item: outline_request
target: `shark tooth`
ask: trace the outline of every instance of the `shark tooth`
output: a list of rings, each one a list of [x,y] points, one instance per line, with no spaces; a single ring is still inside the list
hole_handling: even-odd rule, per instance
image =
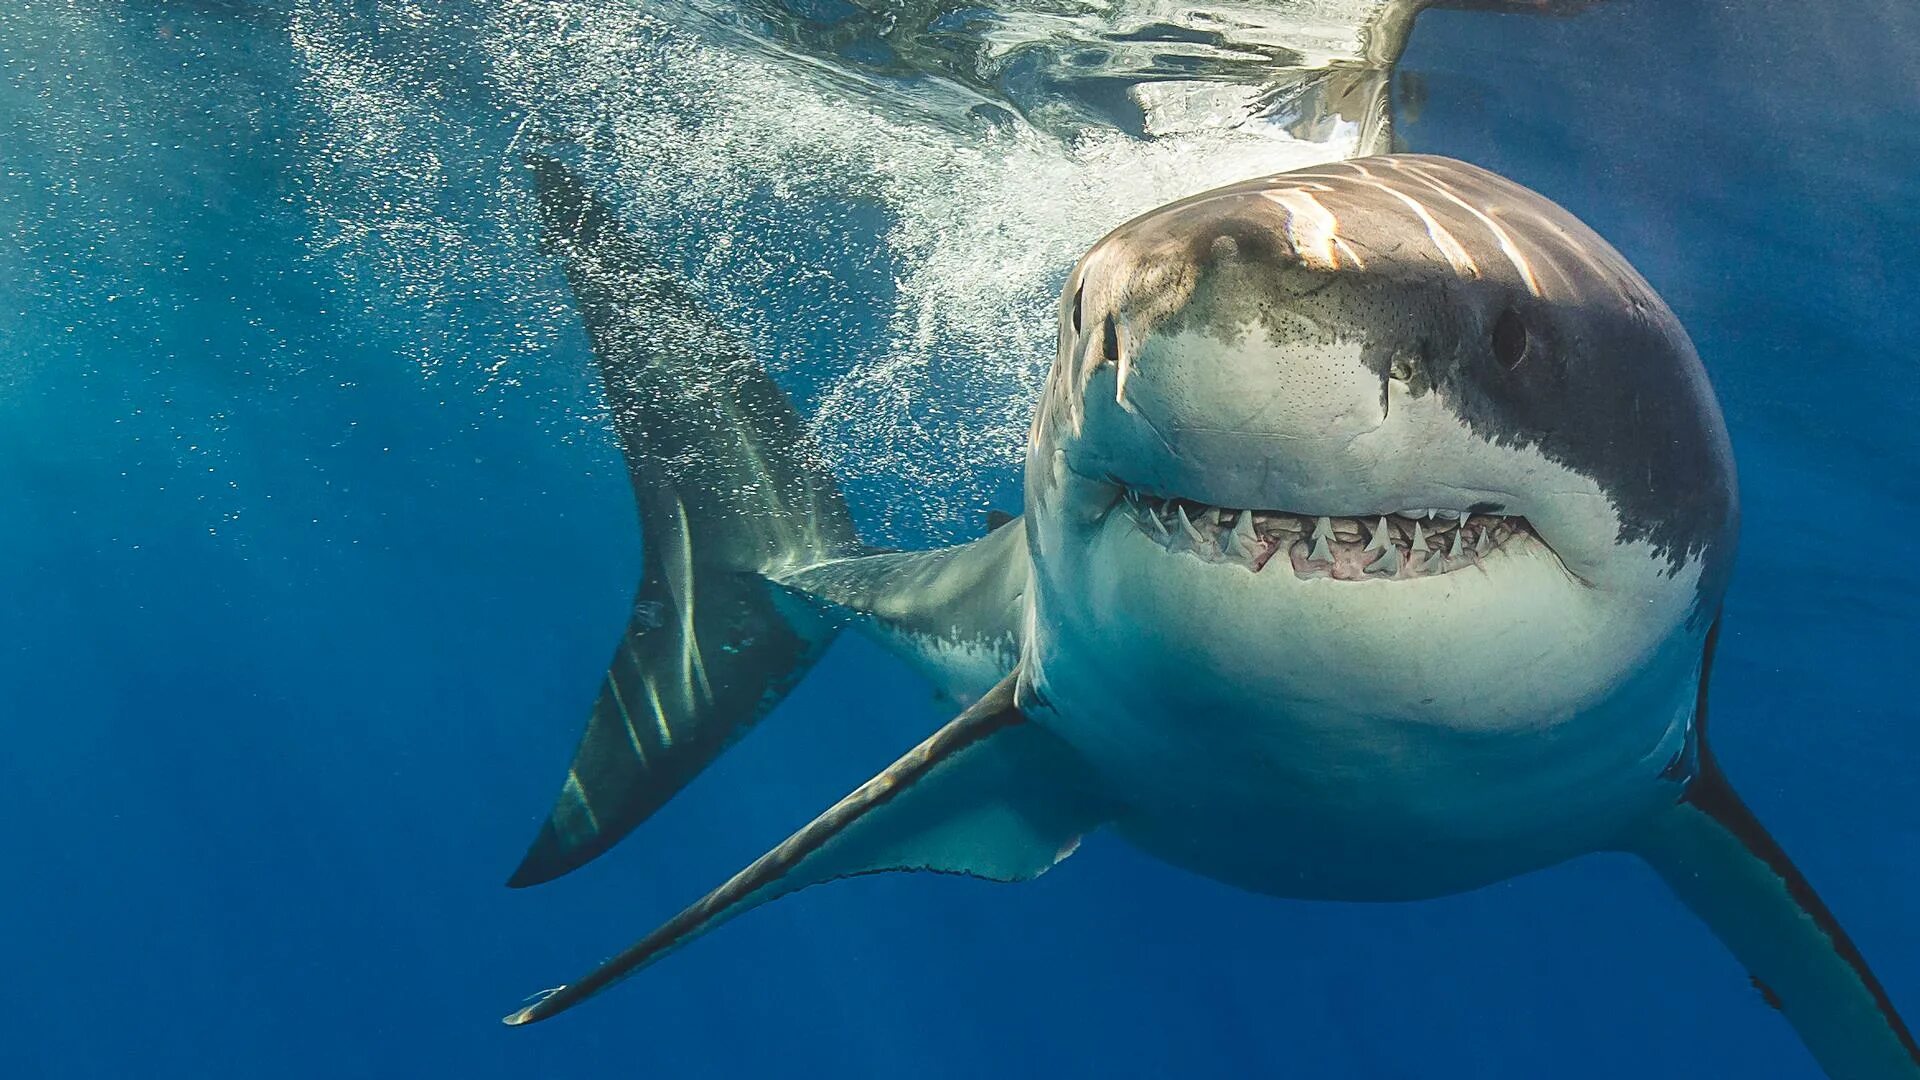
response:
[[[1204,541],[1208,537],[1200,531],[1189,517],[1184,506],[1177,506],[1176,511],[1177,519],[1185,534],[1192,540],[1196,542]]]
[[[1149,508],[1140,515],[1142,527],[1149,537],[1164,545],[1169,541],[1170,535],[1165,524],[1159,516]]]
[[[1405,560],[1396,544],[1387,542],[1375,559],[1365,567],[1365,574],[1381,574],[1395,577],[1405,565]]]
[[[1176,550],[1187,551],[1203,558],[1217,558],[1220,550],[1213,541],[1210,533],[1203,532],[1197,528],[1187,514],[1184,506],[1176,506],[1175,513],[1178,526],[1173,532],[1170,548]]]
[[[1475,555],[1484,555],[1489,551],[1492,545],[1491,534],[1491,527],[1483,527],[1480,532],[1475,544]]]
[[[1425,552],[1427,538],[1420,522],[1416,521],[1413,528],[1410,543],[1411,552],[1415,554],[1421,554]]]
[[[1447,569],[1445,553],[1440,550],[1437,549],[1424,553],[1424,558],[1418,562],[1418,569],[1424,574],[1438,574],[1445,573]]]
[[[1383,515],[1379,519],[1378,523],[1368,544],[1364,550],[1369,551],[1378,551],[1393,547],[1392,539],[1389,533],[1387,518]]]
[[[1455,530],[1452,534],[1452,542],[1446,556],[1451,559],[1460,559],[1464,555],[1462,536],[1463,530]]]
[[[1335,561],[1330,548],[1332,537],[1332,528],[1330,518],[1322,515],[1316,519],[1311,535],[1312,543],[1307,561],[1324,563],[1330,565]]]
[[[1242,511],[1238,515],[1228,536],[1227,550],[1234,558],[1251,561],[1257,551],[1257,536],[1252,526],[1252,511]]]

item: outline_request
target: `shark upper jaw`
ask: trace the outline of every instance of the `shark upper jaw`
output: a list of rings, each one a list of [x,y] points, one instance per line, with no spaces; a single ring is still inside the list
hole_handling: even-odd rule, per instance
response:
[[[1125,486],[1115,512],[1123,513],[1134,528],[1171,554],[1240,568],[1257,575],[1285,569],[1301,580],[1322,578],[1346,582],[1399,582],[1429,578],[1475,568],[1484,570],[1504,552],[1532,548],[1554,554],[1526,518],[1485,503],[1460,508],[1420,507],[1347,515],[1316,515],[1290,511],[1222,507],[1180,497],[1163,497]]]
[[[1434,481],[1410,484],[1308,485],[1239,482],[1246,477],[1216,476],[1188,469],[1148,469],[1183,474],[1146,483],[1100,467],[1105,461],[1079,463],[1071,447],[1058,455],[1058,495],[1053,501],[1070,535],[1141,536],[1169,555],[1263,578],[1377,584],[1418,582],[1476,569],[1483,576],[1515,556],[1548,562],[1577,589],[1610,591],[1610,557],[1621,549],[1595,538],[1616,522],[1595,518],[1585,505],[1576,513],[1554,498],[1531,499],[1507,486]],[[1557,532],[1573,543],[1571,562],[1550,537]]]

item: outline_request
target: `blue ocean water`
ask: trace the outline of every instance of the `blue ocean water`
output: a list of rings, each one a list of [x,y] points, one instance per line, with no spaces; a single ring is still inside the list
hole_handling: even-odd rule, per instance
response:
[[[342,242],[326,186],[352,182],[313,157],[312,6],[213,0],[27,1],[0,16],[0,619],[0,699],[10,718],[0,774],[8,869],[0,896],[0,1075],[29,1077],[763,1075],[1816,1076],[1806,1053],[1713,938],[1636,862],[1597,856],[1461,897],[1407,905],[1306,904],[1252,897],[1167,867],[1100,836],[1054,874],[1020,888],[905,874],[843,882],[752,913],[565,1020],[517,1031],[496,1022],[526,992],[573,977],[744,863],[946,719],[913,674],[849,635],[765,725],[613,854],[555,884],[517,892],[500,886],[549,803],[639,574],[638,537],[623,467],[598,415],[592,363],[555,268],[527,249],[523,276],[372,299],[383,247]],[[1409,144],[1496,168],[1564,203],[1610,238],[1664,294],[1694,335],[1724,403],[1742,471],[1744,538],[1714,687],[1717,751],[1745,795],[1823,893],[1909,1014],[1920,1008],[1920,805],[1911,690],[1917,574],[1900,525],[1920,504],[1916,379],[1920,13],[1900,2],[1821,8],[1618,0],[1571,19],[1427,14],[1402,65]],[[429,88],[468,155],[412,161],[403,142],[375,150],[418,171],[486,178],[508,166],[520,117],[457,69]],[[850,491],[864,521],[912,495],[871,479]],[[451,264],[477,258],[472,240],[394,237]],[[355,1],[335,14],[376,24],[405,5]],[[474,22],[420,27],[471,48]],[[1010,465],[988,481],[1009,506],[1019,483]],[[433,211],[483,222],[486,208],[453,202]]]

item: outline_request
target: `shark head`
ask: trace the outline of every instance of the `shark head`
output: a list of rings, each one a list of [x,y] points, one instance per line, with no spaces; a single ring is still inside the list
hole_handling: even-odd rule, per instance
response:
[[[1693,659],[1728,578],[1737,513],[1732,459],[1721,416],[1695,351],[1673,313],[1622,256],[1558,205],[1489,171],[1445,158],[1391,155],[1316,167],[1223,188],[1153,211],[1114,230],[1083,257],[1062,293],[1058,357],[1033,429],[1028,485],[1040,626],[1097,638],[1102,627],[1133,627],[1133,643],[1100,648],[1080,666],[1114,664],[1114,682],[1212,677],[1270,699],[1337,700],[1353,711],[1473,727],[1519,727],[1588,710],[1664,650]],[[1543,664],[1557,665],[1554,680],[1501,679]]]

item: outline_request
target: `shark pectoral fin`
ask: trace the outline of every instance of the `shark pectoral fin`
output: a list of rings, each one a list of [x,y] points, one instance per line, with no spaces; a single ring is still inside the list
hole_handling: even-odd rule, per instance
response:
[[[562,987],[504,1019],[512,1026],[542,1020],[575,1005],[742,912],[805,887],[844,877],[893,870],[925,870],[966,874],[999,881],[1031,880],[1071,854],[1084,834],[1110,818],[1105,799],[1077,755],[1064,742],[1028,720],[1015,703],[1016,673],[916,748],[705,897],[578,982]]]
[[[1024,616],[1030,561],[1024,522],[1015,518],[980,539],[955,547],[925,551],[884,553],[827,561],[772,576],[779,585],[851,619],[851,624],[920,669],[937,687],[959,701],[972,701],[1018,663],[1020,629]]]
[[[1662,811],[1630,844],[1745,965],[1759,993],[1788,1019],[1821,1067],[1836,1080],[1920,1079],[1920,1050],[1864,958],[1805,878],[1725,780],[1709,755],[1703,753],[1701,770],[1672,809]]]

